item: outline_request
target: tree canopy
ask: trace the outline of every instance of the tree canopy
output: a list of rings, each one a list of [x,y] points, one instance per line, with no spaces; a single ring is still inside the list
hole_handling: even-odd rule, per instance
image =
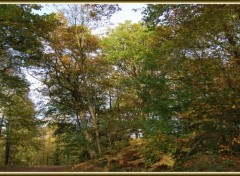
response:
[[[128,21],[107,29],[104,35],[95,34],[91,31],[110,25],[109,21],[116,12],[121,10],[117,4],[71,4],[58,7],[58,13],[40,15],[32,10],[40,10],[42,6],[29,4],[7,5],[0,5],[0,124],[0,155],[5,156],[0,159],[0,166],[9,165],[29,166],[46,165],[70,166],[75,171],[237,171],[240,140],[239,134],[240,130],[240,59],[239,46],[240,6],[228,4],[148,4],[142,10],[143,18],[141,22],[135,23]],[[33,75],[41,81],[41,93],[49,99],[44,108],[44,117],[40,119],[29,94],[31,84],[26,80],[23,70],[34,69]],[[218,160],[217,165],[213,160]]]

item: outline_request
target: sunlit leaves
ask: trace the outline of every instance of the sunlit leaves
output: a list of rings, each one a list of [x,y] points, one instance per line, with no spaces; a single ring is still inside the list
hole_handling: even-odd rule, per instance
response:
[[[239,96],[239,89],[235,86],[239,84],[236,82],[238,73],[238,51],[235,49],[239,47],[237,41],[239,28],[235,27],[239,24],[238,13],[238,7],[226,5],[149,5],[144,12],[145,16],[144,21],[155,30],[158,35],[156,38],[156,44],[160,48],[155,50],[155,56],[152,60],[154,64],[150,64],[149,68],[163,73],[162,78],[167,78],[165,83],[157,87],[157,81],[162,75],[152,77],[153,81],[147,81],[149,95],[153,94],[155,99],[158,100],[158,104],[165,104],[169,107],[174,107],[174,101],[179,107],[167,113],[175,112],[176,116],[188,120],[182,121],[183,125],[194,131],[199,135],[204,137],[206,147],[210,147],[210,139],[230,144],[229,139],[224,138],[230,134],[235,135],[233,131],[240,129],[232,123],[240,124],[236,117],[238,113],[236,101]],[[169,98],[165,99],[158,95],[163,88],[168,85],[169,89],[162,94]],[[152,108],[159,111],[163,106]],[[205,132],[211,133],[205,137]],[[153,92],[158,89],[158,94]],[[197,142],[199,137],[194,137]],[[189,128],[187,121],[191,124]],[[211,150],[214,148],[212,144]],[[169,99],[171,97],[175,99]]]

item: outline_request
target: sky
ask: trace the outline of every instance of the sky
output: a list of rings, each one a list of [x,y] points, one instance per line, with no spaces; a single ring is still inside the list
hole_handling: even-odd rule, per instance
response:
[[[116,24],[118,23],[122,23],[126,20],[131,20],[133,22],[137,22],[141,20],[142,16],[141,12],[139,11],[135,12],[131,9],[136,9],[144,7],[146,5],[143,3],[119,3],[118,5],[122,10],[116,13],[112,16],[111,21],[112,22]],[[43,6],[42,10],[37,13],[41,14],[55,12],[56,12],[56,9],[53,4],[40,4]]]
[[[135,12],[131,9],[136,9],[144,7],[144,4],[142,3],[137,4],[133,3],[130,3],[126,4],[119,4],[119,5],[122,10],[123,11],[118,12],[112,16],[111,21],[117,24],[118,23],[124,23],[125,20],[130,20],[135,23],[135,22],[139,22],[141,20],[142,16],[141,12],[139,11]]]
[[[113,24],[111,27],[117,26],[119,23],[123,23],[127,20],[131,20],[134,23],[141,21],[142,15],[140,10],[136,11],[136,12],[132,10],[135,9],[140,9],[144,7],[146,5],[143,3],[118,3],[119,7],[123,10],[117,12],[112,16],[110,20]],[[57,10],[56,5],[63,5],[65,4],[41,4],[43,7],[41,11],[35,11],[39,14],[43,14],[45,13],[47,14],[53,12],[57,12]],[[92,31],[93,34],[102,34],[107,29],[105,28],[100,28],[100,29]],[[108,25],[107,27],[109,27]]]
[[[122,10],[115,13],[110,19],[113,24],[112,28],[113,27],[117,26],[119,23],[123,23],[127,20],[131,20],[134,23],[141,21],[142,15],[140,11],[138,11],[136,12],[131,9],[137,9],[142,8],[145,6],[144,3],[120,3],[119,6]],[[31,84],[30,89],[30,94],[29,96],[32,100],[36,106],[36,110],[39,110],[40,107],[39,104],[46,104],[46,97],[44,97],[39,93],[37,89],[41,87],[41,82],[36,79],[33,77],[28,73],[25,71],[26,78],[30,83]],[[40,10],[42,11],[37,11],[35,12],[39,14],[42,15],[45,13],[48,14],[57,11],[53,4],[40,4],[44,7]],[[99,30],[101,31],[94,31],[95,34],[104,32],[104,29]],[[30,73],[32,72],[30,71],[29,71]]]

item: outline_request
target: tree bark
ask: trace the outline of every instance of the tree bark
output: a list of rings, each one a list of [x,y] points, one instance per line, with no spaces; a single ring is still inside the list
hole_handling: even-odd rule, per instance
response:
[[[82,124],[82,131],[84,135],[85,138],[90,145],[93,141],[93,138],[91,134],[88,132],[87,127],[86,117],[86,113],[85,111],[81,111],[79,117],[80,115],[80,117]],[[96,157],[96,153],[93,149],[89,148],[87,149],[90,155],[91,159],[95,158]]]
[[[100,138],[97,122],[96,115],[94,110],[90,102],[89,109],[93,122],[93,126],[95,131],[96,139],[97,146],[99,155],[101,155],[102,151],[101,150]]]
[[[6,142],[5,149],[5,165],[9,165],[10,163],[10,140],[9,142],[8,137]]]
[[[9,123],[6,127],[6,136],[5,151],[5,165],[7,165],[11,164],[10,160],[11,152],[10,154],[11,149],[10,151],[11,147],[11,129]]]
[[[0,138],[2,135],[2,130],[4,118],[4,115],[2,115],[2,118],[0,120]]]

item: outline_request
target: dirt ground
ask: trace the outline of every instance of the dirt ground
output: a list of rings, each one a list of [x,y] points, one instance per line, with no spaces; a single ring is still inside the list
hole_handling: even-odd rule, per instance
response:
[[[34,167],[15,167],[3,168],[1,169],[0,167],[0,172],[70,172],[71,170],[71,168],[66,166],[38,166]]]

